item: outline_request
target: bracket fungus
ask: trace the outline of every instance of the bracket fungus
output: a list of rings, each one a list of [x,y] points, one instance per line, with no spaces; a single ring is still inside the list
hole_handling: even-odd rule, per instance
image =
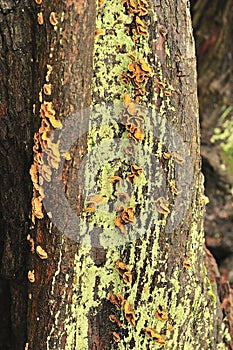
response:
[[[131,284],[132,282],[132,275],[129,267],[119,260],[115,261],[115,267],[117,271],[123,279],[123,282],[127,284]]]
[[[161,196],[161,197],[158,198],[155,202],[155,206],[158,212],[162,214],[166,215],[170,213],[169,204],[169,203],[165,198]]]
[[[55,12],[51,12],[49,18],[50,23],[54,26],[56,26],[58,23],[58,17],[56,13]]]
[[[135,327],[136,323],[136,316],[134,311],[132,307],[128,301],[129,300],[125,300],[123,301],[123,305],[124,313],[125,317],[130,324],[131,326]]]
[[[117,294],[119,295],[113,294],[109,294],[108,296],[108,300],[113,304],[114,304],[118,311],[119,310],[120,310],[122,306],[122,304],[124,300],[124,298],[122,294]]]
[[[37,15],[37,20],[39,25],[43,25],[44,21],[43,17],[43,13],[41,12],[40,11]]]
[[[161,321],[168,321],[168,315],[166,311],[164,310],[163,309],[161,306],[159,306],[155,313],[156,318]]]
[[[38,219],[42,219],[44,216],[42,209],[42,196],[37,196],[39,197],[33,197],[32,200],[32,216],[38,218]]]
[[[113,337],[114,341],[118,342],[119,340],[120,342],[120,334],[116,332],[111,333],[113,334]]]
[[[111,314],[109,316],[110,321],[117,324],[119,328],[120,327],[122,326],[122,322],[118,319],[117,318],[115,315]]]
[[[29,270],[28,273],[28,279],[30,283],[34,283],[35,281],[35,277],[34,270]]]
[[[39,245],[37,246],[36,247],[36,251],[37,255],[41,258],[40,259],[44,260],[48,258],[48,255],[46,251]]]
[[[166,341],[164,337],[153,329],[148,327],[146,327],[145,330],[146,336],[150,338],[152,338],[159,344],[160,344],[164,346],[166,343]]]

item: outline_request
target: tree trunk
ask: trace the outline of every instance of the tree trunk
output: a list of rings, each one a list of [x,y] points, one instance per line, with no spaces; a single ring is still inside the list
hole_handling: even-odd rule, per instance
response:
[[[30,169],[33,189],[30,232],[24,229],[31,251],[29,262],[28,325],[27,349],[68,349],[91,350],[168,348],[177,349],[228,349],[229,336],[220,307],[215,279],[207,273],[204,247],[203,216],[206,198],[203,193],[203,177],[200,171],[200,137],[196,88],[196,64],[191,22],[187,1],[158,2],[136,1],[99,1],[97,5],[93,2],[72,1],[50,2],[37,0],[33,5],[25,3],[23,8],[31,25],[24,28],[34,28],[31,47],[27,44],[31,74],[27,82],[27,108],[31,104],[31,110],[22,116],[29,125],[24,129],[31,132],[35,129],[32,165]],[[24,222],[26,217],[30,185],[27,181],[23,206]],[[12,26],[9,18],[5,17],[6,27]],[[22,222],[22,210],[17,208],[17,214]],[[9,235],[4,223],[6,242]],[[4,116],[9,125],[10,114]],[[14,253],[15,245],[9,244]],[[27,255],[21,250],[22,259]],[[6,99],[6,105],[14,103]],[[30,134],[28,142],[33,142]],[[20,75],[18,81],[24,81]],[[14,86],[8,78],[9,85]],[[21,99],[19,104],[23,111]]]
[[[210,7],[207,1],[196,1],[194,8],[193,21],[195,30],[198,60],[199,91],[200,111],[202,131],[202,153],[204,160],[203,164],[206,178],[206,190],[207,194],[210,199],[210,203],[207,208],[206,224],[205,228],[207,235],[207,243],[217,258],[220,263],[227,256],[232,256],[233,252],[232,247],[232,191],[233,179],[232,174],[233,164],[232,151],[233,147],[232,134],[232,47],[232,35],[233,31],[232,20],[232,1],[216,1],[215,0]]]

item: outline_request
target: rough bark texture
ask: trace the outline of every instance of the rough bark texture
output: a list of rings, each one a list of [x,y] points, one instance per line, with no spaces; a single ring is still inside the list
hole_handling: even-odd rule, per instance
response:
[[[228,255],[228,265],[232,266],[232,244],[233,240],[232,229],[232,187],[233,181],[232,172],[233,168],[232,111],[232,65],[233,61],[232,54],[232,36],[233,32],[232,17],[232,2],[216,0],[209,6],[208,1],[196,1],[193,10],[193,23],[195,31],[198,61],[198,81],[202,138],[203,169],[206,177],[206,192],[210,200],[207,210],[205,229],[207,234],[207,244],[214,254],[220,264]],[[232,278],[231,273],[229,275],[230,281]]]
[[[28,252],[26,238],[30,223],[28,215],[30,210],[31,194],[32,187],[29,172],[32,159],[32,146],[35,127],[31,112],[33,101],[35,97],[34,82],[37,76],[33,61],[35,57],[34,46],[34,33],[36,29],[35,14],[26,1],[0,1],[0,8],[0,176],[1,180],[0,197],[0,220],[1,242],[1,299],[3,314],[1,333],[1,344],[4,349],[23,349],[26,340],[27,288],[27,281],[26,277]]]
[[[233,75],[232,66],[232,36],[233,32],[232,19],[232,1],[213,1],[210,7],[207,1],[195,1],[193,5],[193,22],[196,40],[198,64],[198,82],[202,139],[203,170],[206,180],[205,185],[206,193],[210,200],[205,217],[206,244],[214,255],[217,260],[220,269],[221,279],[219,275],[219,292],[221,301],[229,322],[231,336],[233,340],[233,327],[232,316],[233,310],[232,291],[233,273],[233,258],[232,205],[233,200],[232,195],[233,143],[232,134],[233,130],[232,97],[232,79]],[[231,349],[233,345],[231,340]]]
[[[175,349],[227,349],[228,333],[223,321],[214,279],[207,274],[204,249],[203,216],[205,201],[203,193],[203,178],[200,172],[200,148],[196,83],[196,64],[191,22],[187,1],[148,2],[113,1],[71,1],[51,2],[38,0],[32,5],[22,2],[24,13],[31,13],[30,24],[24,28],[33,28],[32,46],[29,50],[27,65],[29,74],[27,83],[21,75],[23,64],[17,71],[19,75],[17,82],[25,82],[27,112],[22,112],[30,144],[28,159],[33,163],[30,171],[33,183],[33,193],[30,231],[24,230],[24,243],[28,232],[31,251],[29,262],[30,275],[27,349],[101,350],[118,349],[159,349],[165,347]],[[14,211],[16,222],[28,222],[29,183],[26,183],[25,196],[19,195],[22,207],[8,206],[4,223],[5,248],[8,236],[15,233],[14,240],[9,246],[15,252],[16,237],[20,238],[17,225],[8,233],[6,222]],[[12,118],[17,120],[17,129],[11,129],[11,114],[4,113],[0,120],[9,125],[6,134],[15,137],[23,107],[21,103],[18,110],[8,97],[6,104],[16,111]],[[21,250],[13,270],[6,264],[9,277],[13,278],[15,266],[21,266],[25,256]],[[6,78],[1,90],[13,89],[14,83]],[[21,167],[26,154],[22,153],[13,151]],[[21,170],[20,183],[29,176],[29,160],[26,168],[27,176]],[[36,130],[32,158],[32,133]],[[7,31],[10,19],[4,15]],[[12,16],[19,5],[7,16]],[[33,87],[33,96],[27,86]],[[25,321],[25,308],[21,316]],[[19,342],[15,348],[23,348]]]

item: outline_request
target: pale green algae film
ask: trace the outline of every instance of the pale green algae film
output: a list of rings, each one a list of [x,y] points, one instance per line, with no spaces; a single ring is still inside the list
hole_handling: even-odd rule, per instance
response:
[[[124,350],[130,349],[129,341],[133,338],[135,342],[135,349],[140,350],[146,349],[150,341],[150,349],[161,349],[161,345],[157,344],[146,337],[144,331],[145,326],[156,329],[158,333],[166,328],[163,323],[154,317],[157,306],[162,305],[174,322],[174,328],[171,334],[167,329],[164,333],[167,337],[167,348],[181,349],[178,344],[182,344],[182,349],[199,350],[198,340],[193,339],[188,326],[185,339],[178,339],[178,329],[188,323],[199,322],[201,328],[211,328],[211,317],[204,297],[201,288],[196,281],[194,267],[186,272],[190,276],[186,289],[191,292],[194,288],[195,296],[192,305],[188,296],[177,302],[177,294],[181,287],[178,280],[180,273],[178,266],[174,268],[170,283],[173,287],[168,289],[161,287],[166,281],[166,275],[159,271],[158,267],[163,265],[166,272],[166,257],[161,258],[158,241],[161,228],[166,225],[166,219],[158,221],[158,213],[151,209],[151,199],[143,195],[143,186],[148,186],[148,192],[153,193],[155,181],[158,188],[162,183],[162,176],[160,171],[152,177],[151,173],[157,161],[156,157],[151,161],[153,142],[153,136],[150,129],[150,120],[146,120],[145,125],[146,132],[145,148],[138,144],[134,158],[125,155],[123,149],[130,145],[126,132],[119,138],[119,113],[122,107],[123,95],[126,91],[132,96],[133,92],[122,84],[120,76],[122,72],[126,71],[130,59],[127,54],[132,52],[133,43],[131,38],[125,32],[125,24],[132,22],[130,16],[126,15],[121,1],[105,1],[103,6],[98,13],[96,28],[106,30],[105,36],[97,36],[95,41],[94,54],[93,103],[89,122],[88,149],[85,166],[85,195],[87,201],[89,196],[98,193],[105,196],[106,200],[98,206],[88,226],[84,217],[81,223],[81,234],[84,243],[79,247],[75,261],[75,268],[77,279],[74,284],[74,291],[71,317],[65,320],[68,339],[66,346],[66,350],[88,350],[88,313],[98,307],[103,299],[106,300],[109,292],[117,294],[130,292],[128,299],[133,308],[138,289],[139,279],[143,284],[143,292],[136,310],[136,324],[135,328],[124,322],[123,328],[128,328],[128,337],[123,338],[118,344],[117,348]],[[125,168],[134,162],[145,170],[142,176],[130,190],[130,205],[140,204],[144,208],[140,212],[140,222],[129,226],[127,233],[124,237],[114,223],[118,202],[114,202],[114,209],[110,208],[110,204],[114,199],[113,186],[108,180],[119,168],[124,160]],[[133,286],[124,285],[114,267],[114,261],[121,259],[121,248],[126,244],[130,245],[129,266],[140,272],[146,259],[149,245],[150,231],[146,224],[147,217],[151,214],[150,225],[155,225],[155,234],[152,255],[146,266],[143,279],[139,272]],[[90,255],[90,238],[88,232],[96,227],[103,227],[100,237],[100,243],[107,251],[105,267],[96,267]],[[136,53],[138,57],[146,59],[150,50],[147,37],[142,37]],[[192,232],[193,242],[198,242],[194,249],[202,249],[203,237],[193,223]],[[135,262],[135,233],[140,237],[145,234],[140,247],[140,259]],[[150,292],[150,282],[157,268],[159,285]],[[98,299],[94,301],[94,288],[98,275],[100,282],[98,289]],[[126,53],[120,53],[115,49],[118,44],[126,46]],[[106,105],[96,105],[97,97],[106,98]],[[161,139],[165,133],[165,122],[161,121]],[[129,190],[124,179],[123,190]],[[204,267],[200,267],[201,272],[206,276]],[[203,312],[198,314],[201,305]],[[204,313],[204,319],[200,319]]]

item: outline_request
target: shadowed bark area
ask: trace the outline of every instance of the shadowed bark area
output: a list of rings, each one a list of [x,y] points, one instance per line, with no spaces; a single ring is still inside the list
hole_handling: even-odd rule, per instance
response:
[[[26,341],[27,291],[27,263],[28,251],[26,239],[30,224],[29,215],[31,204],[31,192],[32,188],[29,172],[32,159],[31,150],[34,130],[36,126],[32,116],[32,106],[35,95],[34,82],[38,78],[34,69],[35,49],[34,37],[35,33],[35,13],[32,6],[26,1],[1,1],[0,6],[0,176],[1,180],[0,199],[1,263],[1,304],[2,315],[0,340],[2,349],[23,349]]]
[[[198,82],[202,136],[202,144],[203,166],[206,178],[206,192],[210,199],[210,203],[207,208],[206,223],[207,243],[214,253],[219,262],[223,260],[228,255],[232,254],[232,244],[233,240],[232,227],[232,195],[231,191],[233,182],[232,171],[233,164],[232,117],[232,79],[233,75],[232,66],[233,61],[232,54],[232,36],[233,32],[232,17],[232,1],[221,1],[215,0],[209,7],[209,1],[196,1],[193,10],[193,23],[195,31],[198,60]]]
[[[233,58],[232,54],[233,50],[232,41],[233,30],[232,19],[232,2],[215,0],[210,5],[208,1],[193,1],[193,22],[195,33],[198,62],[198,82],[202,139],[203,171],[206,179],[205,183],[206,193],[210,200],[207,209],[205,220],[206,244],[214,255],[219,265],[221,274],[220,293],[223,308],[228,316],[232,338],[233,332],[232,312],[233,308],[232,297],[232,290],[229,285],[228,279],[232,287],[233,251],[233,237],[232,224],[233,220],[232,209],[233,200],[232,195],[233,143],[232,134],[233,130],[232,97]]]

